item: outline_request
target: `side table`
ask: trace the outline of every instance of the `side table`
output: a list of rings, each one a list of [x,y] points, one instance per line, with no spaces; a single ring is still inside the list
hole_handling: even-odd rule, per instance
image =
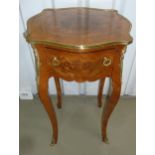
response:
[[[106,131],[109,118],[117,103],[120,96],[121,86],[122,61],[127,45],[132,42],[132,38],[129,33],[131,28],[131,24],[126,18],[122,16],[115,10],[108,10],[89,8],[64,8],[62,9],[46,9],[37,15],[30,18],[27,22],[27,30],[25,34],[26,39],[31,45],[33,47],[36,60],[37,80],[39,96],[50,119],[53,130],[52,144],[56,144],[58,139],[58,127],[57,120],[53,105],[48,94],[48,81],[50,77],[54,77],[57,91],[57,101],[58,99],[57,107],[61,109],[61,90],[59,78],[69,81],[75,81],[80,82],[100,80],[98,94],[98,106],[102,107],[102,93],[106,76],[112,79],[112,92],[110,98],[103,111],[101,128],[103,141],[107,143],[107,138]]]

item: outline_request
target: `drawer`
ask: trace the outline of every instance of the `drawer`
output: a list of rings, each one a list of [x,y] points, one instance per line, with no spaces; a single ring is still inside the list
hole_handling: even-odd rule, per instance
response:
[[[114,49],[109,49],[101,51],[92,52],[88,53],[84,53],[80,52],[81,53],[76,53],[64,51],[60,51],[48,48],[47,46],[47,48],[43,46],[43,47],[38,49],[40,60],[41,66],[43,67],[50,72],[52,76],[58,77],[69,81],[74,80],[79,81],[77,82],[88,81],[93,81],[98,79],[104,76],[111,76],[111,75],[113,68],[114,61],[115,51]]]

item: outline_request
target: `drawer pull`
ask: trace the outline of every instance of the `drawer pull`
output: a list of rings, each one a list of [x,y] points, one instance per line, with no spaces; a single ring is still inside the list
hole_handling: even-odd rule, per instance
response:
[[[51,65],[55,67],[60,65],[60,62],[58,58],[57,57],[53,57],[51,64]]]
[[[103,63],[104,67],[105,65],[106,67],[111,65],[112,61],[110,58],[104,57]]]

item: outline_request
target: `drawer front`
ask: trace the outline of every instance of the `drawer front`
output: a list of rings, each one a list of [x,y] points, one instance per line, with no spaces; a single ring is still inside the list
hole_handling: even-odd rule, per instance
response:
[[[104,76],[111,76],[112,70],[113,70],[114,58],[114,53],[115,55],[114,49],[107,50],[90,53],[73,53],[64,51],[60,51],[47,48],[43,47],[38,49],[40,59],[41,67],[43,67],[49,71],[52,76],[58,77],[69,81],[74,80],[79,82],[86,81],[93,81]]]

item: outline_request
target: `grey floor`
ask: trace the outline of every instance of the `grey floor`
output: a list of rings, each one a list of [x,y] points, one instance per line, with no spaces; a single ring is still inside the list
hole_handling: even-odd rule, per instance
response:
[[[101,135],[100,128],[102,108],[98,108],[96,105],[97,100],[95,96],[63,96],[63,108],[60,110],[55,107],[58,120],[59,128],[59,139],[58,144],[53,147],[49,146],[51,139],[51,128],[49,120],[45,111],[37,96],[33,101],[20,100],[20,155],[136,155],[136,141],[135,137],[136,123],[136,111],[135,98],[121,98],[110,119],[108,127],[108,136],[110,144],[106,144],[102,143],[101,139]],[[52,96],[53,101],[56,106],[56,97]]]

